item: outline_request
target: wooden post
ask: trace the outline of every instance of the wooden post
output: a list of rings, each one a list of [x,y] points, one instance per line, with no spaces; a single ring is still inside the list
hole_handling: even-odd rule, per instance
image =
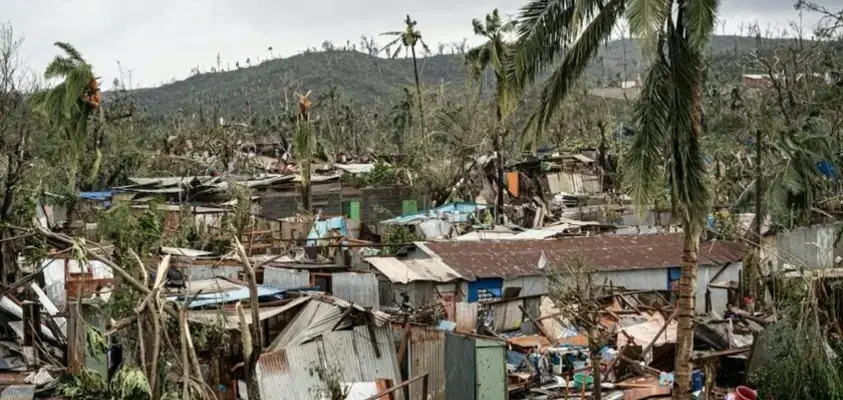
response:
[[[84,326],[79,314],[81,306],[76,302],[71,304],[67,304],[69,315],[67,322],[67,364],[68,372],[72,375],[80,373],[84,365],[85,356],[85,337]]]
[[[32,301],[24,301],[22,304],[23,320],[23,346],[31,350],[29,362],[31,361],[32,365],[37,365],[39,358],[39,331],[41,326],[39,305],[40,304]]]
[[[428,374],[425,374],[422,379],[422,400],[428,400],[429,382],[429,378]]]

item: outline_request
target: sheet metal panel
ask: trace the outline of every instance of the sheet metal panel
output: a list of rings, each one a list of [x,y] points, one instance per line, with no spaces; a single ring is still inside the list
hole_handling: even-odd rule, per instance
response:
[[[0,395],[0,400],[31,400],[34,398],[36,385],[13,385],[5,388]]]
[[[236,266],[215,266],[211,265],[203,266],[191,265],[193,266],[185,266],[181,268],[184,274],[186,281],[190,281],[210,279],[217,277],[224,277],[230,279],[237,279],[240,271],[242,271],[242,267]]]
[[[376,309],[380,309],[380,296],[377,278],[374,273],[360,273],[349,272],[345,273],[336,273],[331,275],[332,281],[332,291],[334,296],[359,305],[364,307]]]
[[[520,329],[523,318],[523,313],[519,307],[524,304],[524,299],[516,299],[514,300],[496,303],[490,305],[494,318],[494,329],[498,332],[502,332],[516,330]]]
[[[469,337],[464,336],[451,333],[446,333],[445,338],[445,353],[446,399],[476,400],[475,386],[476,378],[476,351],[474,339]]]
[[[476,325],[478,310],[478,303],[455,302],[455,313],[456,331],[469,333],[474,331]]]
[[[476,400],[506,400],[508,392],[507,387],[508,379],[506,369],[506,351],[504,342],[488,340],[476,339],[476,354],[475,358],[476,362]]]
[[[428,385],[430,400],[445,400],[445,332],[438,329],[419,326],[411,326],[409,375],[413,377],[428,374]],[[410,399],[422,399],[422,382],[417,382],[410,385]]]
[[[310,286],[310,275],[308,271],[273,267],[264,267],[264,278],[263,285],[285,290],[302,288]]]

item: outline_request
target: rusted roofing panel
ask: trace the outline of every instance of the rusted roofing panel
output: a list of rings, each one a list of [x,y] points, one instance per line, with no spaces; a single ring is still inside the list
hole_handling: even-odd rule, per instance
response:
[[[497,277],[507,278],[521,276],[540,275],[545,272],[536,266],[543,250],[550,266],[559,265],[576,256],[584,257],[595,270],[602,271],[643,269],[681,266],[683,237],[682,233],[634,235],[612,235],[568,238],[555,240],[426,242],[427,250],[439,258],[467,280]],[[700,265],[717,265],[741,260],[746,250],[745,244],[722,241],[700,243],[699,259]]]

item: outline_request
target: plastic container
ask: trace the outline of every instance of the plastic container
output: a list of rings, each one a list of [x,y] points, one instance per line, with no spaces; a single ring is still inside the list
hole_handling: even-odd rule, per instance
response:
[[[700,370],[694,370],[692,373],[692,391],[697,391],[702,389],[703,387],[703,375]]]
[[[574,383],[573,388],[576,390],[580,390],[584,385],[586,389],[591,387],[594,381],[593,376],[588,374],[578,373],[573,375],[573,381]]]
[[[743,386],[737,386],[735,393],[735,400],[757,400],[757,392],[749,387]]]

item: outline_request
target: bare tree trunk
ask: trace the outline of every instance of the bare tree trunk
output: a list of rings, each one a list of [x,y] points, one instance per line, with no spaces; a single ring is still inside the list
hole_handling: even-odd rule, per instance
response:
[[[302,178],[301,189],[301,200],[303,209],[307,213],[311,211],[311,164],[309,159],[307,160],[301,160],[301,174]]]
[[[241,332],[244,338],[244,351],[245,375],[249,399],[260,400],[261,398],[259,383],[257,379],[256,369],[261,353],[263,342],[259,311],[258,292],[256,280],[255,271],[250,262],[243,247],[235,237],[235,249],[243,263],[250,291],[250,300],[251,322],[250,330],[243,326],[245,323],[245,316],[242,311],[242,307],[239,308],[238,313],[240,315],[241,327]],[[251,349],[246,348],[248,344],[245,340],[247,336],[246,332],[250,332],[249,336],[251,340]]]
[[[593,381],[594,387],[592,393],[592,400],[601,400],[602,396],[602,375],[600,367],[602,359],[599,346],[600,345],[589,340],[590,354],[589,358],[590,358],[592,365],[592,372],[594,383]],[[596,334],[591,334],[590,337],[596,337]]]
[[[502,127],[498,127],[497,135],[494,142],[495,144],[496,166],[496,170],[498,191],[496,200],[495,224],[504,224],[504,198],[506,189],[505,182],[503,160],[502,151],[504,136],[501,131]]]
[[[685,220],[681,276],[679,284],[678,317],[677,339],[675,365],[675,385],[673,396],[674,400],[689,400],[691,395],[691,360],[693,351],[694,333],[694,323],[693,319],[695,306],[696,284],[698,261],[698,252],[701,233],[699,228],[693,228],[695,224]]]
[[[755,172],[756,176],[755,217],[754,237],[751,243],[757,241],[755,259],[746,266],[747,277],[746,281],[748,292],[748,296],[753,300],[753,304],[758,304],[757,299],[757,287],[756,283],[759,276],[762,251],[762,227],[764,219],[762,211],[763,192],[762,161],[763,154],[762,145],[763,138],[761,129],[756,129],[756,161]]]
[[[417,98],[419,113],[419,119],[422,137],[425,133],[424,115],[423,111],[422,96],[419,75],[417,65],[417,61],[415,49],[415,45],[411,46],[411,51],[413,63],[415,83],[417,94]]]

